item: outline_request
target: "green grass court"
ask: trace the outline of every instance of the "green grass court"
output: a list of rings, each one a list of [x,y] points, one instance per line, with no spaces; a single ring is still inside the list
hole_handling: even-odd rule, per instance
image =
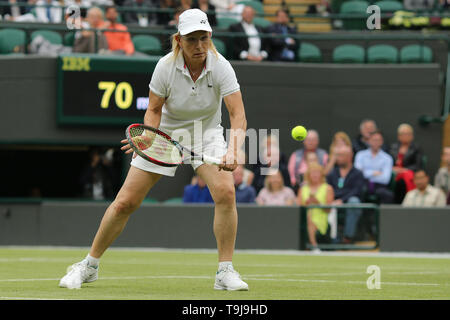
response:
[[[450,258],[424,258],[327,255],[287,254],[270,254],[235,252],[234,265],[251,289],[247,292],[226,292],[213,290],[214,278],[217,265],[217,253],[196,251],[121,250],[113,249],[108,250],[101,261],[98,281],[83,285],[82,290],[70,290],[58,287],[59,279],[64,275],[67,266],[82,259],[87,253],[87,249],[25,248],[6,248],[0,248],[0,299],[158,299],[167,300],[254,299],[277,300],[329,299],[450,299]],[[378,265],[381,270],[381,289],[368,290],[366,283],[370,275],[365,272],[369,265]]]

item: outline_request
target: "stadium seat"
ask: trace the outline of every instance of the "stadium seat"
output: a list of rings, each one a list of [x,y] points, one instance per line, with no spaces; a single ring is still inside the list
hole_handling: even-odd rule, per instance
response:
[[[63,40],[63,42],[65,46],[73,46],[75,39],[75,33],[73,32],[68,32],[64,35]]]
[[[175,197],[177,198],[171,198],[164,201],[164,203],[183,203],[183,198],[179,197]]]
[[[401,2],[397,1],[389,0],[383,0],[373,3],[378,6],[379,6],[382,13],[392,13],[396,11],[403,10],[403,6]]]
[[[433,58],[432,50],[427,46],[415,45],[408,45],[403,47],[400,51],[400,62],[403,63],[431,63]]]
[[[365,61],[365,52],[364,48],[358,45],[346,44],[348,45],[341,45],[335,48],[333,52],[333,62],[338,63],[364,63]]]
[[[398,50],[394,47],[390,45],[376,45],[369,47],[367,51],[367,59],[368,63],[397,63],[398,61]]]
[[[263,4],[259,1],[249,0],[242,0],[244,1],[239,1],[235,4],[244,4],[244,5],[252,7],[255,11],[257,15],[262,14],[260,15],[264,14],[264,8]]]
[[[217,28],[224,29],[228,29],[230,25],[235,24],[239,22],[237,19],[228,17],[218,17],[217,20]]]
[[[345,14],[360,14],[365,16],[361,18],[349,18],[343,19],[343,23],[344,29],[355,30],[359,30],[366,29],[366,19],[365,15],[367,15],[366,11],[369,3],[365,1],[351,1],[343,2],[340,8],[340,13]]]
[[[8,28],[0,30],[0,54],[5,54],[14,53],[14,49],[18,46],[24,46],[26,41],[26,35],[24,31],[22,30],[11,28]]]
[[[158,203],[160,202],[156,199],[152,198],[146,198],[142,201],[145,203]]]
[[[59,45],[64,43],[61,35],[58,33],[54,31],[48,30],[37,30],[31,33],[31,41],[35,38],[40,35],[41,36],[50,42],[50,43]]]
[[[214,38],[212,40],[217,50],[222,56],[226,57],[226,54],[227,52],[225,43],[222,40]]]
[[[269,21],[261,17],[256,17],[253,19],[253,23],[256,25],[261,27],[265,29],[265,28],[269,27],[272,23]]]
[[[300,47],[297,53],[298,59],[301,62],[321,62],[322,60],[322,55],[320,49],[316,46],[312,44],[304,42],[302,42]]]
[[[153,36],[147,35],[137,35],[132,37],[132,40],[135,47],[135,50],[149,55],[160,55],[163,53],[161,43],[159,39]]]

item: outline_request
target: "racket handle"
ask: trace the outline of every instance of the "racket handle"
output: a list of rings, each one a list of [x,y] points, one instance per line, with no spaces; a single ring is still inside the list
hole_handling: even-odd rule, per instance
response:
[[[203,155],[202,158],[203,158],[202,161],[207,164],[216,165],[218,165],[222,163],[222,160],[211,156],[205,155]]]

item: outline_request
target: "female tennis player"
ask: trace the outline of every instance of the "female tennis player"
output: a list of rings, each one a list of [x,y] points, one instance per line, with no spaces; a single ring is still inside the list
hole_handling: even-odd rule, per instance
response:
[[[244,140],[247,123],[240,88],[234,71],[230,63],[216,51],[211,38],[212,31],[205,13],[198,9],[191,9],[183,12],[179,17],[178,32],[172,36],[172,51],[161,59],[156,66],[150,82],[149,103],[144,119],[144,124],[161,130],[171,135],[173,131],[182,128],[192,133],[194,150],[201,144],[201,153],[221,158],[223,162],[219,166],[196,162],[191,163],[195,171],[207,184],[215,204],[215,213],[213,230],[217,241],[219,265],[215,280],[214,289],[221,290],[248,290],[248,286],[234,269],[232,264],[237,228],[237,215],[234,186],[231,172],[237,167],[237,154]],[[60,280],[59,287],[80,288],[82,283],[95,281],[98,277],[99,259],[124,228],[130,216],[139,206],[150,190],[163,175],[174,176],[177,167],[165,167],[154,164],[134,154],[128,174],[122,187],[105,213],[93,242],[89,253],[85,259],[69,267],[66,275]],[[221,109],[222,97],[229,112],[231,128],[236,133],[236,142],[226,145],[221,124]],[[218,133],[196,141],[193,133],[195,120],[201,121],[203,129]],[[123,150],[127,153],[133,152],[127,140],[123,140]]]

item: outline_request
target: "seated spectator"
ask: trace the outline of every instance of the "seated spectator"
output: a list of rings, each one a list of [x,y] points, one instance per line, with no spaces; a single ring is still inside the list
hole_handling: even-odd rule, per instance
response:
[[[395,193],[395,203],[401,204],[406,193],[411,190],[415,189],[414,181],[414,172],[422,167],[422,153],[419,147],[414,142],[414,134],[412,126],[408,124],[401,124],[398,128],[397,132],[398,136],[398,142],[393,143],[390,150],[390,153],[394,160],[394,164],[393,171],[396,175],[395,182],[396,180]]]
[[[201,10],[206,13],[207,13],[207,17],[209,22],[211,26],[215,26],[217,25],[217,21],[215,11],[215,6],[211,4],[209,0],[198,0],[197,3],[192,6],[192,8],[197,8]]]
[[[157,24],[167,26],[172,19],[172,14],[168,12],[158,12],[157,15]],[[162,9],[176,9],[178,5],[177,6],[177,1],[173,0],[160,0],[159,3],[159,8]]]
[[[308,167],[305,158],[306,154],[311,153],[316,153],[318,159],[318,163],[322,166],[326,165],[328,161],[328,156],[327,152],[319,147],[319,135],[317,131],[313,129],[309,129],[306,137],[303,142],[304,148],[299,149],[293,152],[289,159],[288,165],[288,169],[290,177],[290,182],[292,186],[296,189],[300,186],[303,180],[303,176],[306,171]]]
[[[245,6],[244,4],[239,4],[237,3],[241,0],[210,0],[211,4],[215,6],[217,15],[217,17],[227,17],[236,18],[240,17]]]
[[[8,0],[10,6],[0,6],[0,17],[4,16],[3,17],[4,20],[9,20],[13,21],[14,19],[26,14],[26,7],[24,6],[18,6],[18,4],[24,4],[28,1],[24,0]]]
[[[254,178],[254,173],[250,170],[245,167],[245,163],[246,165],[248,163],[247,158],[245,153],[242,149],[238,151],[238,158],[237,163],[242,165],[243,167],[243,183],[250,186],[251,185],[252,185]]]
[[[87,29],[102,29],[104,26],[103,13],[101,9],[97,7],[91,7],[87,12],[85,21],[82,21],[81,26],[82,26],[82,30],[75,33],[75,39],[73,47],[73,52],[84,53],[94,53],[106,51],[108,50],[108,43],[106,38],[104,34],[100,31],[86,30]],[[96,40],[97,42],[97,48],[96,45]]]
[[[96,200],[110,199],[114,197],[113,178],[111,160],[106,157],[97,149],[91,149],[90,154],[89,165],[85,167],[80,176],[80,180],[83,191],[83,196],[89,198]]]
[[[450,192],[450,146],[443,148],[442,158],[442,162],[444,166],[440,168],[435,176],[434,182],[434,186],[441,189],[445,194],[449,194]]]
[[[36,18],[37,22],[50,23],[62,23],[62,19],[63,11],[62,7],[58,1],[52,0],[39,0],[36,4],[37,6],[35,11],[36,13]]]
[[[256,192],[254,188],[250,185],[248,185],[244,182],[243,177],[244,179],[244,168],[242,165],[238,165],[234,171],[232,172],[234,180],[236,200],[237,203],[253,203],[255,202]]]
[[[202,178],[196,175],[195,183],[187,185],[184,189],[183,200],[184,203],[213,203],[213,200],[209,190],[206,184]]]
[[[335,150],[339,147],[343,146],[347,146],[352,147],[351,139],[350,138],[345,132],[339,131],[333,137],[329,152],[329,158],[327,163],[325,167],[325,173],[327,174],[332,171],[336,164],[336,159]]]
[[[259,151],[259,158],[257,159],[257,163],[252,165],[252,170],[254,174],[253,185],[256,191],[259,192],[264,186],[264,182],[268,172],[271,167],[280,171],[283,177],[284,185],[289,185],[290,181],[289,174],[287,167],[287,162],[285,154],[280,151],[278,137],[274,135],[268,135],[262,142]]]
[[[104,35],[107,39],[109,51],[110,51],[116,54],[120,54],[133,55],[135,51],[134,45],[131,38],[130,33],[126,32],[109,32],[105,31]],[[105,9],[105,17],[107,21],[104,25],[105,30],[115,30],[126,31],[128,30],[126,26],[122,24],[117,23],[117,17],[118,15],[117,10],[114,6],[110,6]]]
[[[289,61],[291,62],[296,60],[296,56],[299,45],[299,41],[293,38],[289,37],[283,38],[276,37],[272,37],[268,39],[269,53],[269,59],[272,61]],[[279,9],[276,13],[276,22],[267,28],[266,32],[272,35],[287,35],[296,34],[296,28],[289,26],[290,19],[288,11],[285,9]]]
[[[191,9],[192,7],[192,5],[193,1],[191,0],[179,0],[180,4],[181,7],[185,10]]]
[[[374,120],[366,119],[360,123],[360,134],[352,141],[354,154],[357,154],[359,151],[364,150],[369,148],[369,146],[368,142],[372,133],[378,130],[377,126]],[[383,151],[387,152],[390,150],[384,142],[382,147]]]
[[[392,177],[392,172],[393,162],[392,157],[381,149],[383,142],[383,135],[379,130],[371,133],[368,143],[370,148],[365,150],[361,150],[356,154],[354,163],[356,168],[362,171],[365,177],[368,181],[367,186],[367,195],[376,195],[380,203],[393,203],[393,193],[388,186]]]
[[[279,170],[272,169],[265,178],[264,187],[258,194],[256,201],[259,205],[291,205],[295,204],[296,196],[292,189],[284,185],[282,176]]]
[[[229,32],[241,33],[245,33],[248,37],[232,37],[229,44],[230,48],[233,53],[233,59],[240,60],[256,61],[257,62],[264,60],[268,58],[267,45],[267,38],[261,38],[257,35],[263,33],[263,29],[253,23],[253,20],[255,15],[255,11],[251,6],[246,6],[242,13],[242,20],[240,23],[234,24],[229,27]]]
[[[331,11],[331,9],[330,4],[328,0],[322,0],[318,3],[309,5],[306,14],[312,14],[324,16],[328,16]]]
[[[327,180],[328,184],[333,187],[335,200],[334,199],[333,204],[339,205],[347,203],[350,204],[357,204],[362,202],[362,191],[365,184],[365,180],[362,172],[353,166],[353,152],[351,146],[344,145],[335,148],[334,152],[336,165],[328,175]],[[353,242],[355,235],[359,219],[362,213],[362,209],[346,209],[344,231],[344,243],[349,243]]]
[[[332,186],[326,183],[324,168],[320,164],[314,163],[308,167],[308,169],[305,174],[305,184],[299,189],[297,199],[298,204],[302,206],[317,205],[330,205],[334,199],[334,192]],[[307,211],[307,224],[308,236],[313,252],[320,253],[320,249],[318,247],[318,242],[322,239],[326,239],[329,232],[328,216],[330,209],[312,208]]]
[[[156,12],[146,12],[128,11],[123,14],[123,21],[127,24],[131,24],[138,25],[142,27],[145,27],[149,25],[154,25],[157,23]],[[126,0],[123,4],[124,7],[141,8],[149,9],[150,8],[156,8],[159,3],[155,0]]]
[[[409,191],[406,195],[402,203],[402,206],[409,207],[427,207],[446,206],[446,197],[444,193],[441,189],[434,187],[429,184],[429,177],[423,169],[418,169],[414,174],[414,182],[416,186],[416,189]]]

